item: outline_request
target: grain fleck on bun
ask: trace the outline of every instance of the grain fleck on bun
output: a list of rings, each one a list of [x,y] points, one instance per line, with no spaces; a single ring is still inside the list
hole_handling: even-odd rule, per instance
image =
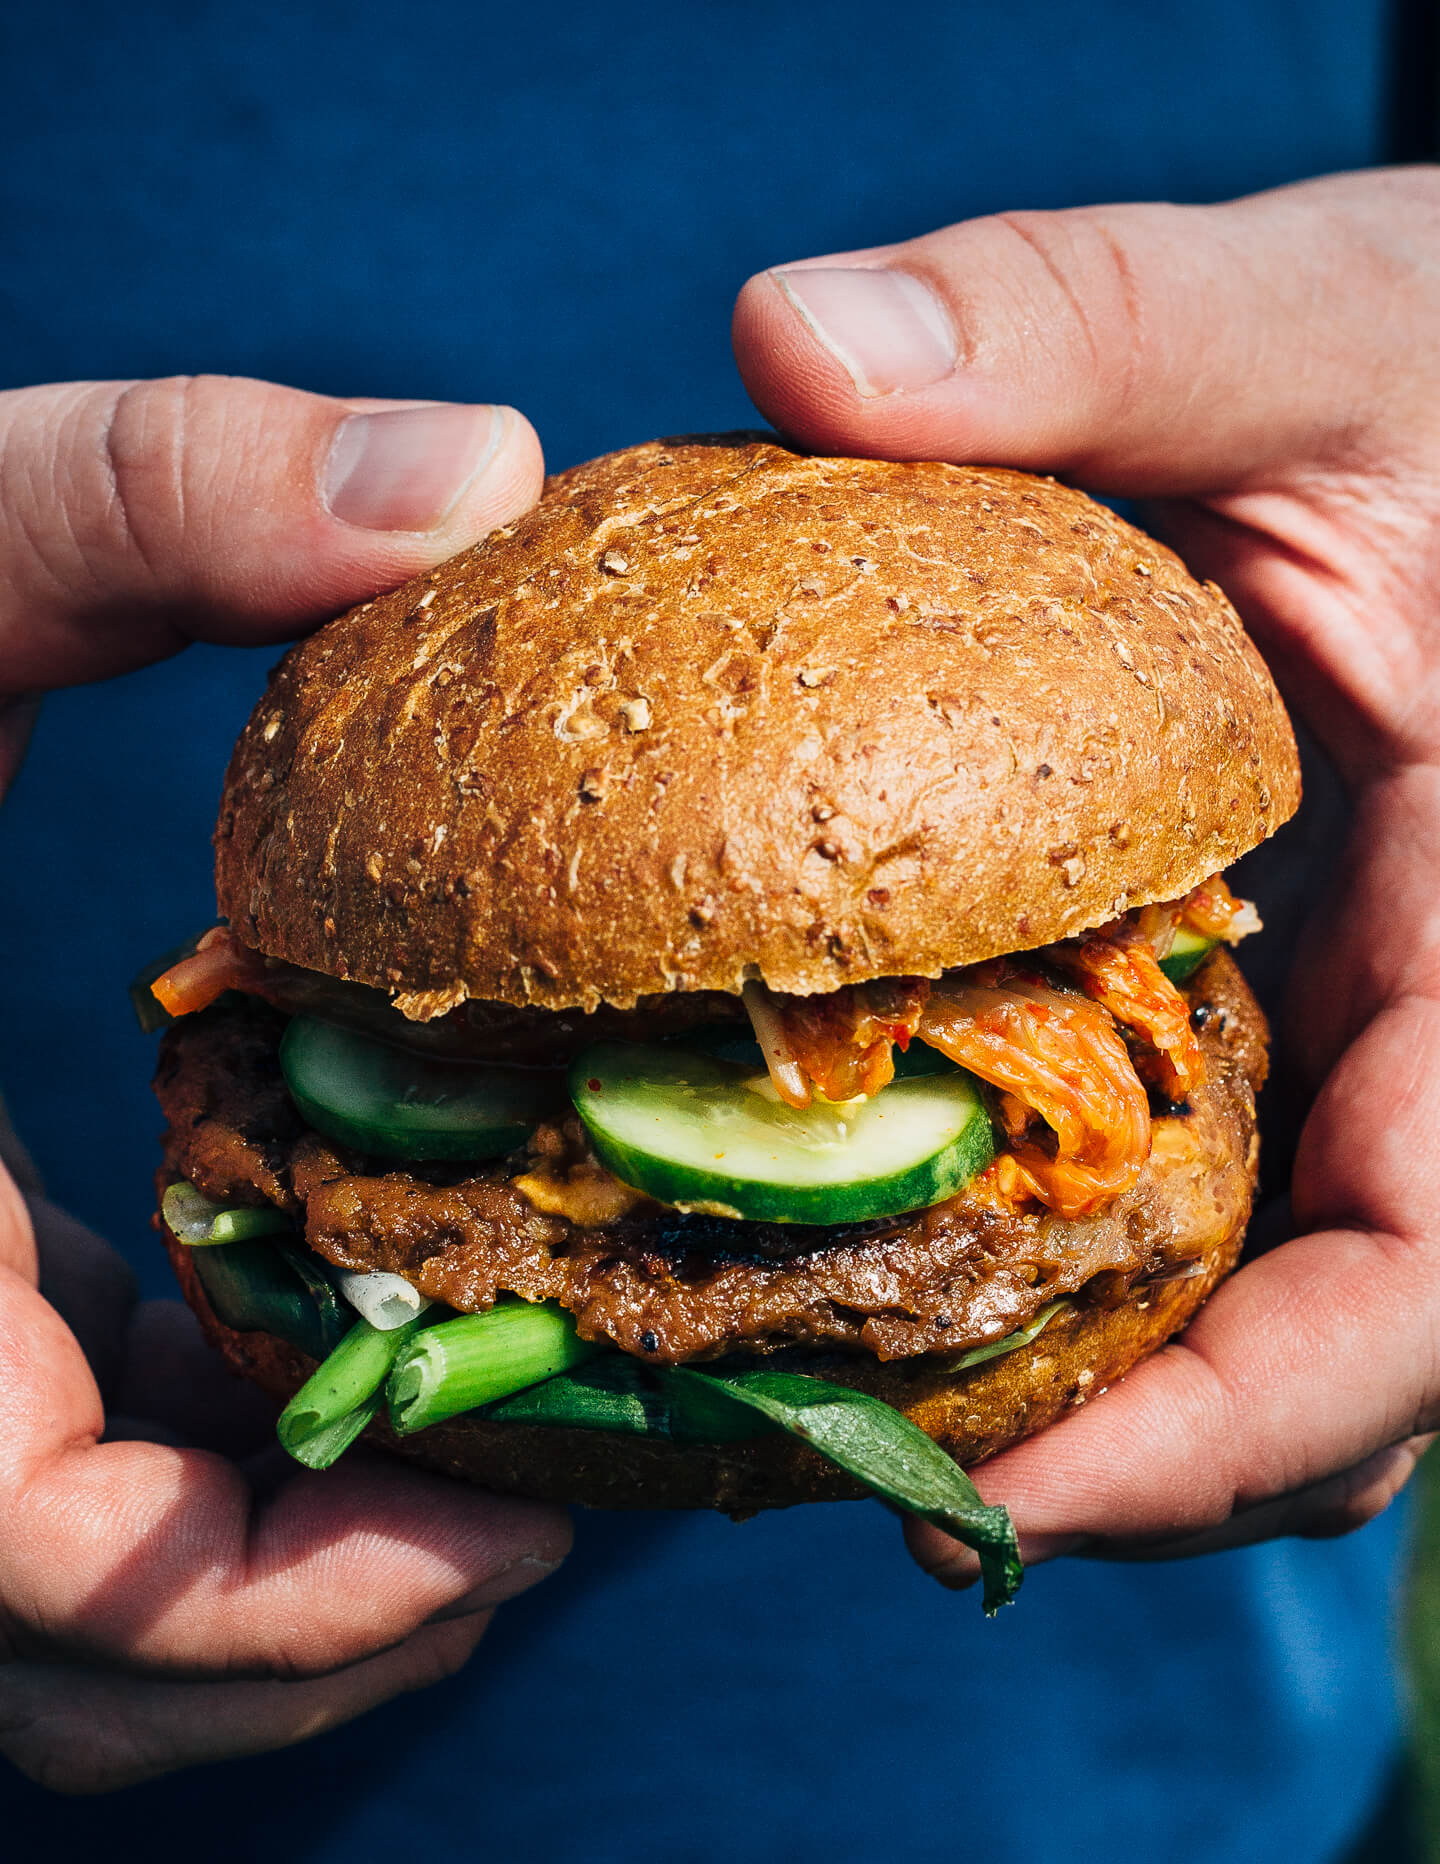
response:
[[[1181,894],[1267,837],[1298,806],[1298,759],[1282,703],[1230,604],[1166,549],[1072,488],[1007,470],[801,456],[770,440],[734,435],[650,442],[557,475],[534,511],[433,572],[336,620],[286,656],[235,750],[216,838],[219,905],[245,939],[273,957],[395,991],[406,1014],[432,1017],[471,997],[559,1009],[629,1004],[649,992],[736,989],[753,975],[786,992],[822,992],[874,976],[936,972],[1075,933],[1136,905]]]

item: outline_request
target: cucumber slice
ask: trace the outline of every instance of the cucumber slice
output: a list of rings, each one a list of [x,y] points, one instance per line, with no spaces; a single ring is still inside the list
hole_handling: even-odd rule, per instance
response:
[[[961,1070],[895,1082],[868,1100],[842,1106],[821,1102],[797,1112],[775,1099],[764,1070],[679,1048],[606,1043],[584,1050],[570,1068],[570,1093],[600,1160],[623,1181],[668,1204],[741,1219],[828,1225],[900,1213],[938,1203],[958,1190],[994,1157],[993,1130],[972,1076]]]
[[[493,1064],[431,1060],[307,1016],[291,1020],[280,1045],[280,1060],[291,1096],[306,1122],[331,1137],[372,1155],[413,1160],[462,1160],[499,1156],[524,1143],[538,1121],[564,1101],[558,1073],[508,1069]]]
[[[1160,961],[1160,968],[1173,984],[1181,984],[1187,981],[1219,942],[1182,925],[1177,929],[1169,954]]]

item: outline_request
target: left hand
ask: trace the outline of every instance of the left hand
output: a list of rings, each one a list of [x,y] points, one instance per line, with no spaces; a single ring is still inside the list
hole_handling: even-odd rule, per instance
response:
[[[987,462],[1061,473],[1097,490],[1158,501],[1158,517],[1194,569],[1225,586],[1353,794],[1350,847],[1316,893],[1312,933],[1294,973],[1288,1047],[1316,1096],[1300,1141],[1292,1192],[1295,1235],[1222,1285],[1185,1332],[1100,1399],[980,1468],[979,1487],[1011,1507],[1029,1561],[1076,1551],[1130,1559],[1196,1553],[1284,1534],[1339,1534],[1372,1518],[1401,1487],[1440,1420],[1440,360],[1440,172],[1430,169],[1338,177],[1210,209],[1148,205],[994,217],[892,247],[804,262],[749,281],[736,307],[734,344],[747,387],[775,424],[819,452]],[[930,1527],[908,1524],[918,1560],[948,1584],[974,1578],[975,1558]]]
[[[273,1409],[229,1377],[179,1302],[137,1303],[130,1273],[106,1245],[48,1202],[0,1116],[0,1752],[41,1783],[70,1793],[108,1790],[184,1766],[297,1742],[453,1671],[468,1658],[496,1605],[552,1572],[569,1547],[569,1526],[561,1510],[484,1493],[363,1453],[323,1476],[253,1452],[273,1433]],[[37,691],[141,667],[197,638],[253,644],[289,638],[353,602],[428,568],[533,504],[542,482],[538,441],[513,409],[336,401],[251,381],[69,384],[0,394],[0,792],[20,758]]]

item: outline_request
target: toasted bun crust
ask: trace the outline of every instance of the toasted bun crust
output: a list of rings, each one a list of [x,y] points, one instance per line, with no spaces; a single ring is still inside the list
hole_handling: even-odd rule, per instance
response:
[[[236,748],[216,834],[218,902],[240,934],[271,956],[396,991],[407,1015],[435,1016],[469,996],[562,1010],[672,990],[737,990],[747,977],[806,994],[881,975],[926,974],[1067,936],[1140,903],[1181,894],[1261,841],[1298,806],[1300,776],[1289,722],[1268,674],[1221,591],[1193,580],[1175,556],[1076,490],[1008,470],[799,456],[770,441],[727,436],[648,443],[558,475],[535,511],[430,574],[337,620],[286,656]]]
[[[366,1429],[366,1441],[436,1471],[503,1493],[608,1508],[711,1508],[738,1514],[807,1502],[860,1498],[865,1489],[794,1439],[777,1436],[718,1446],[682,1446],[608,1432],[508,1424],[464,1417],[400,1439],[380,1421]],[[873,1393],[909,1416],[963,1465],[972,1465],[1052,1422],[1066,1409],[1098,1396],[1179,1329],[1239,1258],[1244,1221],[1203,1258],[1203,1275],[1138,1289],[1118,1308],[1077,1308],[1059,1314],[1033,1343],[958,1374],[851,1356],[784,1352],[766,1360],[771,1368],[802,1371]],[[234,1371],[256,1382],[278,1400],[287,1400],[314,1369],[314,1361],[268,1333],[238,1333],[220,1323],[208,1305],[189,1251],[161,1226],[184,1296]]]

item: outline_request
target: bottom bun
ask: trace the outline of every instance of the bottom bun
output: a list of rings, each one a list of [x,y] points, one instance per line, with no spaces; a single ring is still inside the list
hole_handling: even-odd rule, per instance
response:
[[[1200,1273],[1185,1279],[1140,1284],[1117,1307],[1079,1306],[1060,1312],[1033,1342],[959,1373],[914,1361],[889,1362],[791,1349],[766,1356],[766,1369],[803,1372],[874,1394],[908,1416],[963,1465],[975,1464],[1051,1423],[1067,1409],[1094,1399],[1178,1331],[1239,1258],[1244,1220],[1199,1260]],[[377,1419],[363,1440],[424,1467],[503,1493],[603,1508],[711,1508],[737,1515],[804,1502],[858,1499],[868,1491],[804,1445],[780,1434],[715,1446],[684,1446],[605,1431],[511,1424],[464,1415],[403,1439]],[[316,1362],[269,1333],[234,1331],[215,1318],[195,1272],[191,1252],[160,1225],[185,1297],[231,1368],[286,1401],[313,1371]]]

